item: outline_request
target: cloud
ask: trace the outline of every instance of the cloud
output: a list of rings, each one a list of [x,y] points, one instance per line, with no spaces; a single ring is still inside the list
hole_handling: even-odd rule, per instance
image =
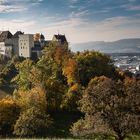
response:
[[[38,2],[42,2],[44,0],[23,0],[25,1],[21,0],[0,0],[0,4],[13,3],[21,3],[25,2],[29,3]]]
[[[127,0],[130,2],[135,2],[137,0]]]
[[[128,10],[135,11],[140,11],[140,5],[136,5],[134,6],[130,6],[129,5]]]
[[[78,11],[72,11],[70,15],[70,17],[77,17],[77,18],[89,15],[89,10],[85,10],[81,11],[82,10]]]
[[[134,19],[126,17],[120,17],[122,16],[118,17],[108,18],[100,22],[101,21],[95,22],[88,22],[79,18],[73,18],[62,21],[55,23],[47,25],[46,26],[46,27],[42,29],[42,32],[47,32],[47,36],[50,40],[52,38],[53,34],[58,32],[58,29],[61,34],[66,34],[67,39],[71,42],[73,43],[82,42],[93,41],[102,40],[106,41],[115,40],[123,38],[134,37],[140,37],[140,29],[138,28],[140,24],[140,20],[138,19]],[[131,25],[131,29],[130,27]]]
[[[72,3],[77,3],[79,1],[77,0],[69,0],[71,4]]]
[[[4,5],[0,5],[0,13],[4,13],[15,12],[23,11],[27,9],[26,7],[16,6]]]
[[[84,1],[76,0],[59,0],[60,3],[57,5],[52,5],[57,2],[53,0],[52,1],[44,0],[43,4],[46,4],[46,6],[41,7],[41,5],[38,6],[43,0],[0,0],[0,13],[3,13],[29,10],[21,16],[27,16],[29,20],[25,19],[25,18],[17,20],[7,20],[13,17],[4,16],[2,20],[0,16],[0,30],[2,28],[11,30],[14,32],[20,29],[28,33],[43,32],[47,39],[51,39],[54,34],[59,32],[66,35],[68,41],[73,42],[85,42],[90,41],[103,40],[107,41],[130,37],[140,37],[140,30],[139,26],[140,24],[139,13],[138,8],[139,10],[139,5],[131,2],[135,0],[126,0],[123,2],[120,0],[114,2],[101,0],[88,0]],[[34,21],[33,17],[37,17],[37,21]],[[38,5],[37,9],[34,8],[34,5]],[[30,12],[34,11],[32,16]],[[61,2],[67,2],[63,4]],[[127,17],[123,16],[127,14]],[[14,19],[16,16],[14,14]]]
[[[122,8],[127,11],[135,11],[139,12],[140,10],[140,3],[136,3],[136,0],[129,0],[129,3],[127,3],[120,5],[120,8]],[[133,3],[132,4],[132,2],[133,2]]]
[[[15,32],[18,30],[22,30],[27,32],[27,34],[29,29],[30,29],[34,26],[35,28],[35,21],[20,20],[15,20],[17,19],[10,20],[0,19],[0,24],[1,22],[0,26],[0,29],[3,30],[9,30],[14,33]]]
[[[21,0],[0,0],[0,13],[8,13],[15,12],[24,11],[29,9],[30,5],[35,5],[40,3],[44,0],[23,0],[25,1]]]

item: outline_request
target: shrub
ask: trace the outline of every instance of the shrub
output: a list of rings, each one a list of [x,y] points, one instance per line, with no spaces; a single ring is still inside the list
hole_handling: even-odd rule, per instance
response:
[[[7,97],[3,99],[0,102],[0,134],[2,135],[6,135],[10,134],[13,130],[13,127],[16,120],[18,118],[19,112],[20,111],[18,106],[11,97]]]
[[[50,115],[48,115],[44,112],[43,112],[40,110],[34,107],[32,108],[25,110],[27,111],[22,112],[19,118],[16,122],[15,127],[14,125],[14,130],[13,134],[14,134],[21,137],[27,137],[40,136],[44,135],[47,131],[47,129],[50,125],[52,122],[49,116]]]
[[[37,88],[32,88],[31,90],[27,91],[20,90],[16,91],[16,89],[14,93],[14,98],[15,98],[17,103],[20,107],[22,111],[29,109],[33,107],[39,108],[41,110],[46,110],[46,106],[47,102],[46,101],[46,97],[44,91],[45,90],[43,90],[39,87],[35,87]]]

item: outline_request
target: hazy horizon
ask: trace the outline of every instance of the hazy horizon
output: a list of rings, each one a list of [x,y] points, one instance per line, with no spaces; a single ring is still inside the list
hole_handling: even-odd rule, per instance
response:
[[[110,0],[56,0],[25,0],[0,0],[0,30],[9,30],[14,34],[18,29],[26,33],[34,33],[38,32],[43,33],[48,40],[51,39],[53,35],[58,33],[66,35],[68,42],[72,43],[76,43],[98,41],[114,41],[127,38],[140,38],[140,0],[116,0],[118,1]]]

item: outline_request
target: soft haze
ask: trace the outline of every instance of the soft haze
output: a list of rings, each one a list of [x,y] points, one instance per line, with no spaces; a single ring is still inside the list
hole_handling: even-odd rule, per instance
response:
[[[65,34],[67,38],[70,43],[85,42],[92,41],[96,41],[100,40],[109,41],[115,40],[123,38],[140,38],[140,0],[0,0],[0,30],[8,30],[8,29],[14,33],[17,30],[21,30],[27,33],[33,33],[40,32],[44,34],[47,39],[51,39],[54,33],[58,33]]]

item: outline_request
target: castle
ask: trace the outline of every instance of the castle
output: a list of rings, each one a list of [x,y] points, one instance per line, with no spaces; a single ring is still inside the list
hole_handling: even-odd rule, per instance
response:
[[[60,44],[61,45],[66,44],[68,45],[67,39],[66,39],[65,35],[58,34],[53,36],[52,40],[45,40],[45,39],[44,35],[39,33],[33,34],[24,34],[24,32],[18,31],[13,35],[10,31],[4,31],[0,32],[0,54],[5,57],[11,58],[13,56],[28,58],[30,58],[34,56],[39,57],[42,55],[42,50],[44,47],[48,47],[50,42],[56,42]]]

